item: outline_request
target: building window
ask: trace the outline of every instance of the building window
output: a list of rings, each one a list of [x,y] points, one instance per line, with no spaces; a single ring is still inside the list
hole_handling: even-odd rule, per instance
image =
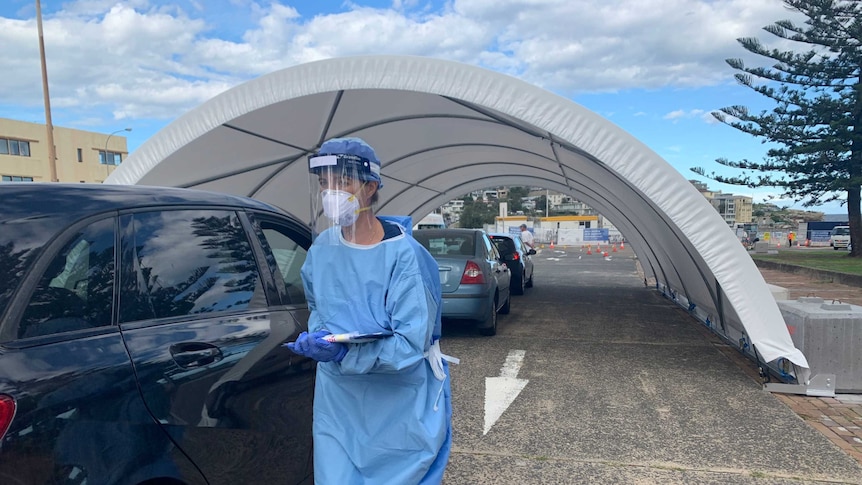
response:
[[[109,151],[107,152],[103,151],[99,151],[99,160],[100,164],[116,165],[120,165],[122,161],[122,154],[118,152],[113,152]]]
[[[83,153],[81,148],[77,148],[77,158],[79,163],[82,163],[83,161]]]
[[[2,182],[32,182],[34,181],[33,177],[23,176],[16,176],[2,175]]]
[[[30,157],[30,142],[21,140],[10,139],[4,138],[0,138],[0,154]]]

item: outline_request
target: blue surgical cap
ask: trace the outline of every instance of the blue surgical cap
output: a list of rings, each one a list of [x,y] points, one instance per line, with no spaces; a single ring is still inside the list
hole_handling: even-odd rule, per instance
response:
[[[384,186],[379,174],[381,164],[375,153],[373,148],[362,139],[354,137],[348,138],[333,138],[323,143],[319,151],[319,155],[355,155],[367,159],[371,164],[376,166],[370,172],[360,172],[360,180],[371,181],[376,181],[378,184],[378,189]]]

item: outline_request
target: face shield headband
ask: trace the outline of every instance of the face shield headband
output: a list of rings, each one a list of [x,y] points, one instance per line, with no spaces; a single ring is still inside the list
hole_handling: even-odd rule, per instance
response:
[[[316,154],[308,157],[309,165],[309,171],[314,174],[319,174],[325,170],[338,170],[344,172],[358,174],[360,180],[367,181],[374,181],[378,182],[378,187],[382,186],[380,175],[380,167],[366,158],[350,154],[325,154],[327,155]]]

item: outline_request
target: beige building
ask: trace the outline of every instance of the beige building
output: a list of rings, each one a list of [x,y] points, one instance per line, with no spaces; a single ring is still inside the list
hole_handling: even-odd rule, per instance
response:
[[[736,211],[736,223],[749,223],[753,222],[753,198],[748,196],[738,195],[734,195],[734,203]]]
[[[66,183],[78,183],[89,182],[100,183],[128,156],[127,139],[118,133],[110,135],[106,134],[59,127],[54,125],[54,141],[56,149],[56,169],[58,181]],[[0,118],[0,181],[28,181],[51,182],[51,170],[48,160],[47,130],[45,124],[34,123]]]
[[[732,227],[736,224],[743,223],[751,223],[753,218],[753,198],[749,196],[730,194],[724,194],[720,191],[713,191],[709,189],[705,183],[694,180],[688,180],[710,203],[721,215],[727,224]]]

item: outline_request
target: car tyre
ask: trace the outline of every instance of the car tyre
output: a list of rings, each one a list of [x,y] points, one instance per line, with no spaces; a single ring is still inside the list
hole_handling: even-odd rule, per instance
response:
[[[508,314],[510,313],[511,293],[507,296],[507,298],[503,306],[500,308],[499,313],[502,314]]]
[[[497,321],[496,302],[496,298],[489,306],[489,310],[484,321],[482,322],[482,326],[478,329],[480,334],[484,336],[492,336],[496,335],[497,329]]]
[[[525,292],[525,284],[526,286],[525,277],[526,275],[522,272],[521,276],[518,279],[517,284],[511,287],[512,294],[519,295],[523,295]]]
[[[533,286],[533,274],[531,274],[530,277],[525,284],[525,287],[528,288],[532,288]]]

